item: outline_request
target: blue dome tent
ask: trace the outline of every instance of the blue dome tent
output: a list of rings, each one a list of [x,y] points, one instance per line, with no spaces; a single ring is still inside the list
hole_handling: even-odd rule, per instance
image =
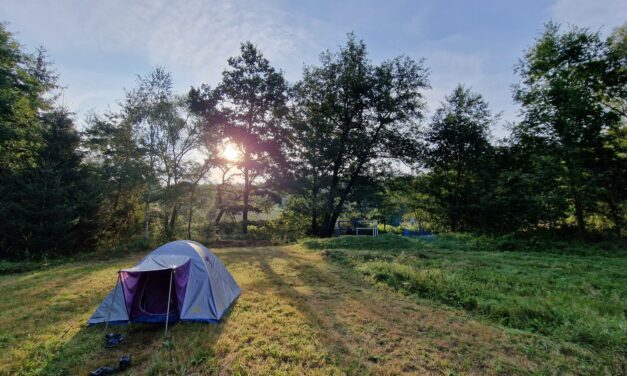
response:
[[[167,323],[177,321],[218,322],[239,295],[241,290],[222,262],[214,254],[201,244],[193,241],[181,240],[168,243],[154,250],[133,267],[119,271],[117,284],[87,321],[89,325],[100,323],[163,322]]]

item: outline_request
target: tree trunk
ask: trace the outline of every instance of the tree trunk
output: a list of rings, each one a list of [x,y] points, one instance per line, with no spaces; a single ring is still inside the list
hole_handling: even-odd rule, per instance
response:
[[[581,187],[580,180],[581,182],[581,176],[576,176],[576,170],[571,158],[566,161],[566,165],[568,169],[568,177],[570,185],[570,189],[575,208],[575,214],[577,225],[579,237],[583,239],[585,234],[585,230],[584,209],[582,201],[581,193],[577,187]]]
[[[151,186],[149,182],[147,185],[146,199],[145,220],[145,225],[144,240],[149,242],[150,238],[150,198]]]
[[[314,186],[312,190],[311,203],[311,235],[316,235],[318,231],[318,227],[317,218],[318,214],[317,210],[317,206],[318,190],[316,180],[314,175]]]
[[[312,213],[311,222],[311,229],[310,231],[312,235],[313,235],[317,234],[318,230],[318,228],[317,217],[315,213]]]
[[[461,162],[458,161],[456,167],[456,174],[455,185],[453,190],[454,194],[453,203],[453,208],[451,218],[451,222],[452,232],[457,232],[459,228],[458,223],[459,225],[459,219],[461,211],[459,207],[460,206],[459,201],[459,193],[461,185],[462,179],[462,171]]]
[[[168,237],[173,240],[175,233],[175,227],[176,219],[178,211],[178,207],[176,203],[175,203],[172,210],[169,223],[168,226]]]
[[[323,231],[321,235],[325,237],[331,237],[335,229],[335,225],[340,215],[345,203],[349,193],[350,193],[358,175],[358,171],[360,170],[361,166],[359,166],[352,175],[346,188],[341,192],[340,197],[338,204],[334,206],[332,210],[330,215],[328,215],[328,220],[323,225]]]
[[[225,212],[225,209],[221,208],[218,213],[214,222],[214,225],[219,225],[220,222],[222,217]]]
[[[582,204],[580,196],[576,191],[574,194],[574,201],[576,218],[579,236],[583,238],[585,234],[585,224],[583,204]]]
[[[622,217],[620,213],[620,209],[616,203],[612,198],[608,198],[607,203],[610,209],[610,213],[612,220],[614,223],[614,228],[617,238],[619,239],[621,238],[622,222]]]
[[[195,189],[192,189],[191,193],[190,194],[190,198],[188,215],[187,232],[187,238],[191,240],[191,226],[193,214],[193,206]]]
[[[242,219],[242,230],[243,234],[247,234],[248,230],[248,220],[249,202],[250,188],[249,173],[248,166],[245,165],[244,172],[244,187],[243,196]]]
[[[149,161],[150,173],[147,180],[146,204],[145,221],[145,227],[144,240],[149,242],[150,238],[150,211],[151,189],[151,180],[153,176],[155,163],[154,158],[154,144],[155,132],[154,128],[152,124],[149,125],[150,138]]]

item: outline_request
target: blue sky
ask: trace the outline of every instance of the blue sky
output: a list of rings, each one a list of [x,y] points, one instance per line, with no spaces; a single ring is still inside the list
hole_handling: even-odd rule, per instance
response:
[[[215,1],[211,0],[169,1],[165,0],[129,1],[121,0],[89,1],[3,0],[0,4],[0,21],[9,22],[9,28],[30,51],[41,45],[46,47],[65,87],[62,101],[75,112],[79,125],[90,110],[100,112],[110,108],[115,109],[117,101],[123,97],[125,88],[133,87],[136,75],[148,73],[154,66],[160,65],[172,72],[177,91],[183,92],[202,83],[216,84],[229,56],[237,54],[240,41],[249,40],[258,45],[274,66],[282,70],[291,83],[299,78],[304,64],[316,64],[320,51],[336,48],[345,41],[346,33],[353,31],[367,43],[373,61],[377,62],[402,54],[418,59],[425,58],[431,73],[432,89],[426,92],[430,113],[457,83],[464,83],[485,96],[494,112],[503,112],[502,123],[515,120],[517,109],[511,98],[511,86],[517,79],[513,72],[514,65],[548,20],[588,27],[606,34],[627,20],[627,1],[623,0],[437,1],[332,1]],[[492,130],[497,138],[506,134],[501,125]]]

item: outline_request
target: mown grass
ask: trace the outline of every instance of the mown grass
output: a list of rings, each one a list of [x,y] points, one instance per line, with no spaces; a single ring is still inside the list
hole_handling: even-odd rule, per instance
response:
[[[305,241],[308,248],[325,250],[326,258],[354,268],[374,283],[384,285],[412,296],[418,300],[426,299],[465,310],[481,318],[512,328],[543,336],[559,343],[580,347],[591,351],[618,373],[625,372],[625,359],[627,355],[627,257],[624,252],[611,252],[588,245],[574,245],[571,250],[562,243],[553,248],[551,243],[546,244],[546,252],[537,252],[538,244],[526,245],[521,241],[513,244],[522,249],[534,248],[533,252],[509,251],[498,251],[499,239],[492,242],[464,237],[442,237],[431,240],[417,240],[387,234],[378,238],[352,237]],[[543,348],[527,348],[528,353],[541,352]]]
[[[331,250],[328,256],[343,262],[328,262],[320,252],[308,251],[299,246],[215,249],[216,253],[225,263],[244,291],[220,325],[184,323],[172,326],[169,338],[164,338],[162,325],[133,324],[111,328],[127,335],[125,342],[113,349],[105,349],[102,343],[103,326],[87,327],[85,322],[104,296],[114,286],[117,269],[134,264],[143,254],[134,254],[120,259],[75,261],[43,270],[0,276],[0,375],[82,375],[99,366],[113,365],[121,354],[130,353],[134,364],[125,375],[291,375],[504,374],[604,374],[619,373],[621,359],[607,360],[616,350],[603,357],[585,347],[555,340],[552,336],[511,329],[485,320],[477,320],[463,310],[447,308],[373,286],[363,277],[364,273],[372,278],[380,265],[368,264],[390,262],[402,254],[431,257],[435,250],[416,251],[414,242],[403,238],[377,239],[381,251],[366,251],[339,249]],[[372,254],[368,262],[357,261],[356,254]],[[355,269],[346,265],[352,262],[355,267],[369,265],[372,269]],[[385,250],[396,243],[394,251]]]

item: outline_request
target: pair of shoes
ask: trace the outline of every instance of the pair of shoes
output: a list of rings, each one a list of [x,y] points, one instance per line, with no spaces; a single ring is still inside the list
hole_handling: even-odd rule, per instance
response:
[[[125,370],[131,366],[131,358],[129,354],[125,354],[127,355],[122,355],[119,360],[119,365],[118,367],[120,371],[124,371]]]
[[[90,376],[103,376],[112,374],[118,371],[118,369],[113,367],[100,367],[95,370],[91,372],[90,371]]]
[[[105,334],[105,347],[110,348],[116,346],[124,340],[124,336],[122,334],[114,333],[107,333],[109,334]]]
[[[131,366],[131,355],[127,354],[120,357],[118,367],[100,367],[91,372],[90,371],[90,376],[104,376],[109,375],[126,370]]]

